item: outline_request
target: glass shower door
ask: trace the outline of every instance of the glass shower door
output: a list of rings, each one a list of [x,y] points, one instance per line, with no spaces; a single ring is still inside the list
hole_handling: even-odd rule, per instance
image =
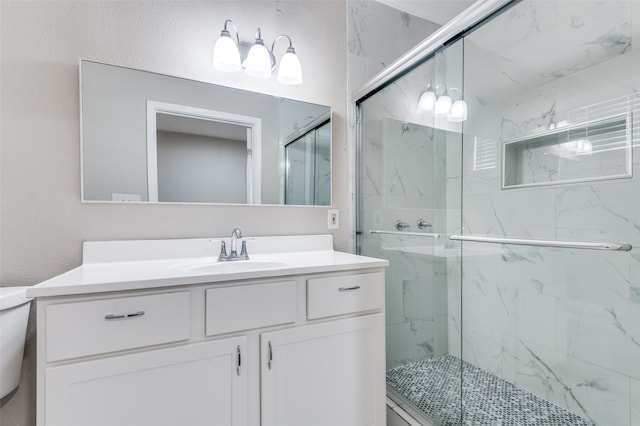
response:
[[[388,396],[417,418],[425,418],[437,425],[461,425],[461,341],[461,298],[460,247],[448,243],[447,235],[461,229],[461,176],[462,124],[448,121],[446,115],[435,116],[434,105],[418,104],[424,91],[432,91],[439,97],[448,95],[456,100],[462,96],[461,43],[457,43],[445,51],[441,51],[421,65],[359,104],[360,136],[358,188],[358,216],[357,245],[359,254],[388,259],[390,264],[386,272],[386,355]]]
[[[465,92],[470,108],[464,138],[463,235],[581,243],[631,243],[634,247],[631,252],[463,241],[464,360],[475,375],[464,389],[465,420],[473,424],[527,424],[627,426],[640,424],[640,301],[637,246],[640,241],[638,155],[640,104],[640,4],[636,1],[517,1],[512,7],[465,36]],[[477,402],[487,402],[480,410]]]

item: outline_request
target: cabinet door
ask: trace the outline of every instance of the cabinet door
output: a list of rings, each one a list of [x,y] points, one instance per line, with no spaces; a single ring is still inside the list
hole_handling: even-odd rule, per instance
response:
[[[128,425],[143,426],[179,425],[200,426],[245,426],[247,417],[247,375],[243,365],[237,363],[246,353],[246,337],[200,343],[48,368],[45,373],[45,426],[124,426]]]
[[[385,409],[385,375],[384,314],[376,314],[261,334],[262,380],[262,426],[382,426],[386,424]]]

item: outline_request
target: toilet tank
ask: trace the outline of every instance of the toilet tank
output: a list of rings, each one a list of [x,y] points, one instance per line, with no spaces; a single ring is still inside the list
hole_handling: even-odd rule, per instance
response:
[[[31,299],[26,297],[26,291],[27,287],[0,287],[0,399],[15,389],[19,384],[24,350],[24,346]]]

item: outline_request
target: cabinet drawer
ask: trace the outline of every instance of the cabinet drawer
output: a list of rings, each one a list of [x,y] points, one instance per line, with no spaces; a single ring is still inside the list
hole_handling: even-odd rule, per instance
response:
[[[206,332],[207,336],[295,322],[296,318],[296,282],[292,281],[210,289],[206,290]]]
[[[313,319],[377,309],[382,309],[384,304],[384,273],[362,274],[309,279],[307,283],[307,300],[308,310],[307,315],[308,319]]]
[[[164,294],[139,296],[50,305],[46,307],[46,360],[50,362],[71,358],[98,354],[184,340],[190,337],[190,296],[188,291]]]

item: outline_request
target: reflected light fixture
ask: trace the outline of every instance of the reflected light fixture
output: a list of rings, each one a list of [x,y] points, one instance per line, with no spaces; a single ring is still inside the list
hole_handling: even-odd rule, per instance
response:
[[[467,105],[465,101],[461,99],[454,101],[451,107],[450,112],[447,118],[448,121],[453,122],[462,122],[467,120]]]
[[[448,90],[446,84],[442,83],[437,84],[434,90],[430,81],[425,91],[422,92],[418,100],[418,111],[434,111],[435,117],[446,117],[449,122],[462,122],[468,120],[468,115],[467,104],[462,98],[460,89],[453,87]],[[451,93],[455,98],[460,97],[454,103],[448,93]]]
[[[451,110],[452,104],[452,99],[448,96],[445,84],[441,84],[436,87],[436,89],[443,87],[445,92],[442,95],[438,96],[435,104],[434,111],[435,116],[448,116]]]
[[[278,70],[278,81],[283,84],[292,85],[302,84],[302,68],[290,37],[286,35],[279,35],[273,42],[270,50],[266,47],[259,27],[253,45],[246,43],[241,43],[235,23],[227,18],[219,38],[215,44],[213,61],[215,69],[228,72],[233,72],[244,68],[247,75],[258,78],[270,78],[276,67],[276,59],[273,53],[276,41],[282,38],[286,38],[290,41],[286,52],[281,58]],[[228,23],[232,23],[236,33],[237,44],[232,38],[227,28]]]
[[[434,91],[432,87],[430,82],[426,89],[420,96],[418,102],[418,108],[423,111],[429,111],[433,110],[436,102],[436,96]]]
[[[221,32],[220,37],[216,42],[214,49],[213,60],[213,67],[219,70],[229,72],[239,71],[241,68],[240,53],[238,48],[239,42],[239,38],[236,27],[232,20],[228,19],[224,22],[224,27]],[[227,27],[230,22],[235,29],[236,35],[237,43],[232,39]]]

